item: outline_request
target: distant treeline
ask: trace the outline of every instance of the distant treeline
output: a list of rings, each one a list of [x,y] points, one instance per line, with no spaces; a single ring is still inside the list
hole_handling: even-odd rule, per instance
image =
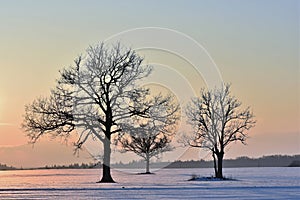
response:
[[[19,168],[5,165],[0,163],[0,170],[25,170],[42,169],[87,169],[96,168],[100,168],[100,163],[94,163],[84,164],[86,163],[78,164],[78,163],[67,165],[47,165],[43,167],[27,168],[22,168],[24,167]]]
[[[272,155],[270,156],[264,156],[259,158],[239,157],[235,159],[225,159],[223,163],[225,168],[238,167],[300,167],[300,155],[289,156],[287,155]],[[213,168],[213,161],[208,161],[202,160],[196,161],[192,160],[188,161],[182,161],[178,160],[173,162],[155,162],[150,164],[150,168]],[[100,168],[102,167],[101,163],[92,163],[86,164],[84,163],[80,164],[76,163],[69,165],[54,165],[36,168],[29,168],[32,169],[85,169]],[[126,164],[121,162],[113,164],[112,165],[113,168],[144,168],[146,163],[142,160],[138,161],[132,161]],[[0,164],[0,170],[19,170],[24,169],[5,165],[6,164]]]
[[[273,155],[271,156],[264,156],[259,158],[239,157],[235,159],[225,159],[223,163],[225,168],[236,167],[300,167],[300,155],[289,156],[285,155]],[[151,168],[162,168],[160,167],[169,168],[213,168],[213,161],[207,161],[203,160],[197,161],[192,160],[188,161],[181,161],[180,160],[173,162],[158,162],[150,164]],[[112,167],[121,168],[143,168],[145,164],[143,160],[139,161],[133,161],[127,164],[119,163],[111,165]]]
[[[1,164],[0,162],[0,170],[12,170],[17,169],[15,167],[4,165],[6,164]]]
[[[100,165],[100,163],[90,163],[88,164],[84,163],[80,164],[76,163],[75,164],[65,165],[49,165],[51,166],[46,165],[45,167],[35,168],[36,169],[85,169],[98,168]]]

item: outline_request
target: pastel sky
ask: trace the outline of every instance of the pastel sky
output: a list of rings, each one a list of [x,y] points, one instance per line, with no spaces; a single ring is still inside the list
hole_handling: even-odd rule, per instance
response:
[[[176,1],[172,0],[158,1],[84,1],[66,0],[36,1],[32,0],[20,1],[14,0],[0,2],[0,139],[0,163],[4,163],[19,166],[40,166],[46,164],[65,163],[87,161],[86,153],[80,159],[72,155],[71,146],[66,147],[58,141],[50,141],[46,138],[34,148],[27,145],[28,139],[20,128],[24,111],[24,106],[39,96],[48,94],[50,89],[55,85],[55,80],[59,75],[58,71],[65,66],[69,66],[77,56],[84,52],[87,47],[102,41],[113,35],[126,30],[143,27],[159,27],[172,29],[188,35],[204,47],[217,65],[224,81],[232,83],[232,93],[245,104],[252,107],[257,119],[257,126],[250,131],[250,137],[247,147],[239,144],[232,145],[225,158],[232,158],[243,155],[253,157],[274,154],[300,154],[300,100],[299,31],[300,3],[296,0],[239,0],[217,1],[212,0],[202,1]],[[172,67],[181,67],[181,71],[191,83],[193,88],[198,92],[204,85],[203,79],[194,77],[188,63],[161,52],[148,53],[147,62],[167,63]],[[199,158],[198,152],[190,151],[190,155],[186,155],[187,158]],[[63,155],[56,158],[60,148]]]

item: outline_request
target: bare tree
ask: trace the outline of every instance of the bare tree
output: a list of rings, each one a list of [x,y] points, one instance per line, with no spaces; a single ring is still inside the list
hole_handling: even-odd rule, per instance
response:
[[[78,150],[90,138],[100,140],[103,144],[104,149],[103,164],[103,172],[101,182],[114,182],[111,176],[110,169],[111,143],[111,138],[113,134],[119,134],[121,130],[120,124],[125,124],[126,120],[136,115],[142,115],[146,110],[139,110],[134,107],[132,102],[137,101],[149,92],[148,90],[137,87],[136,81],[148,76],[151,72],[151,67],[142,64],[143,59],[130,49],[126,49],[119,44],[114,45],[110,48],[102,43],[94,47],[89,47],[84,57],[80,56],[75,61],[75,65],[63,69],[60,73],[61,75],[57,82],[56,88],[52,90],[49,98],[38,98],[25,108],[25,116],[23,126],[28,136],[33,143],[37,141],[42,135],[49,133],[55,136],[68,136],[76,128],[79,135],[78,141],[74,144]]]
[[[125,124],[127,125],[123,129],[125,133],[118,138],[118,142],[122,149],[121,152],[132,152],[141,157],[145,159],[146,165],[146,174],[150,174],[150,170],[149,167],[150,163],[150,159],[155,156],[157,157],[164,152],[170,151],[173,149],[170,144],[175,133],[176,129],[177,122],[179,118],[179,105],[174,101],[174,97],[170,94],[164,97],[160,94],[148,99],[150,100],[145,100],[138,102],[136,106],[140,109],[146,111],[143,116],[137,116],[132,119],[131,123]]]
[[[230,94],[230,85],[228,84],[217,89],[206,91],[203,89],[200,97],[192,99],[186,110],[186,114],[188,118],[188,123],[191,124],[194,130],[194,135],[188,142],[189,146],[203,148],[211,151],[214,161],[215,177],[219,178],[223,178],[222,167],[225,149],[231,142],[239,141],[245,144],[247,137],[247,131],[255,125],[254,117],[249,107],[243,110],[241,108],[241,102],[236,98]]]

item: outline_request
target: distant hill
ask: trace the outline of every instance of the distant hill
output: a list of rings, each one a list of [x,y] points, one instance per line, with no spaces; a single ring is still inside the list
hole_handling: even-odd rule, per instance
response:
[[[290,167],[300,167],[300,160],[296,160],[292,162],[289,166]]]

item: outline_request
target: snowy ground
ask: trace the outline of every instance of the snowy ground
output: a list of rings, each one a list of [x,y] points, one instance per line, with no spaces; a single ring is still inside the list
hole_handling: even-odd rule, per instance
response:
[[[212,169],[166,169],[155,171],[155,174],[149,175],[140,175],[123,171],[113,170],[113,177],[119,183],[111,184],[98,184],[94,182],[99,181],[99,169],[85,170],[35,170],[13,171],[0,171],[0,199],[205,199],[209,198],[214,199],[300,199],[300,168],[231,168],[229,169],[224,169],[224,174],[228,177],[237,180],[229,181],[187,181],[192,175],[209,176],[212,174]]]

